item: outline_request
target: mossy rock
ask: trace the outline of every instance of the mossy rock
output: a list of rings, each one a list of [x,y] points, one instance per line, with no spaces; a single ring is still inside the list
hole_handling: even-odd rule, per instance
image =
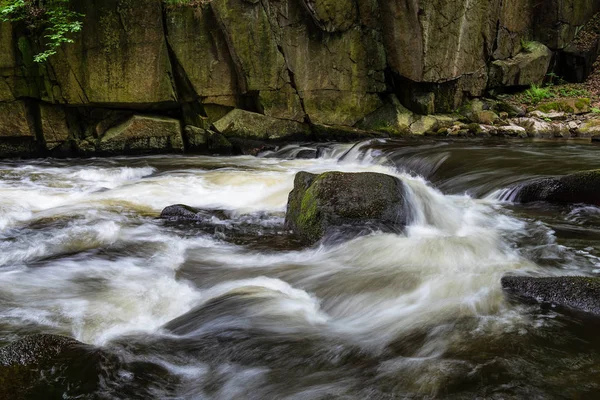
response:
[[[495,112],[488,110],[484,110],[480,111],[475,111],[469,114],[468,117],[472,122],[487,125],[493,125],[497,120],[498,122],[499,116]]]
[[[511,58],[492,62],[490,69],[488,86],[491,88],[496,87],[527,86],[533,84],[541,84],[546,76],[552,57],[552,51],[542,44],[537,42],[530,42],[526,51],[524,51]]]
[[[405,135],[410,134],[410,126],[417,118],[411,111],[402,106],[395,96],[390,96],[390,100],[381,107],[364,118],[356,125],[357,128],[369,131],[374,131],[386,133],[392,135]]]
[[[594,277],[576,277],[572,276],[560,277],[551,277],[539,278],[520,276],[505,276],[501,281],[502,287],[505,291],[514,296],[527,302],[536,302],[553,306],[561,310],[584,312],[600,317],[600,278]]]
[[[592,118],[587,120],[579,127],[578,131],[579,135],[584,136],[594,136],[592,137],[600,136],[600,118]]]
[[[472,123],[466,126],[469,132],[470,133],[474,135],[480,135],[483,131],[480,124],[476,123]]]
[[[109,129],[99,141],[97,145],[98,152],[112,154],[130,154],[160,152],[182,152],[184,148],[180,121],[172,118],[155,116],[135,115],[121,124]]]
[[[234,109],[213,124],[216,131],[227,138],[239,138],[255,140],[277,140],[293,138],[305,139],[310,130],[307,125],[294,121],[290,120],[274,118],[264,115],[239,109]]]
[[[300,171],[296,176],[293,190],[289,195],[286,219],[286,226],[308,243],[313,243],[340,232],[348,233],[353,235],[375,231],[398,232],[406,225],[409,215],[405,199],[405,190],[404,183],[396,177],[375,173],[354,173],[328,172],[318,175]]]
[[[425,115],[419,117],[410,127],[410,133],[414,135],[422,135],[428,132],[435,132],[441,126],[438,120],[435,116]]]
[[[352,0],[302,0],[302,3],[309,13],[318,27],[324,31],[329,32],[336,32],[345,31],[351,28],[358,18],[358,8],[356,3]]]
[[[543,103],[537,106],[535,110],[541,111],[545,113],[554,112],[562,112],[578,114],[588,113],[590,110],[590,98],[566,98],[553,101]]]
[[[524,183],[515,188],[516,192],[515,201],[526,203],[541,201],[560,204],[571,204],[582,203],[600,206],[600,170],[595,170],[580,172],[560,177],[555,177],[538,179]]]

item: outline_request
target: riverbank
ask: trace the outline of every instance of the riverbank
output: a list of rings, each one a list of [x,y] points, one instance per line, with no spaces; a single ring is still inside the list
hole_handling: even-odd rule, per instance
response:
[[[0,106],[4,116],[0,125],[28,133],[19,137],[0,137],[0,158],[79,157],[151,154],[172,154],[255,155],[267,150],[276,150],[292,143],[313,142],[347,142],[372,138],[410,139],[429,138],[451,139],[472,138],[543,139],[561,139],[591,141],[600,140],[600,110],[593,107],[591,97],[553,97],[532,105],[520,104],[520,97],[506,97],[502,100],[475,99],[465,104],[454,113],[438,115],[418,115],[404,108],[393,96],[389,96],[392,102],[358,122],[357,127],[319,125],[271,118],[264,115],[238,109],[234,109],[206,129],[184,125],[180,119],[158,115],[109,110],[104,110],[110,121],[101,120],[89,128],[96,132],[106,129],[105,134],[95,137],[75,138],[66,122],[68,116],[54,106],[44,103],[19,101]]]

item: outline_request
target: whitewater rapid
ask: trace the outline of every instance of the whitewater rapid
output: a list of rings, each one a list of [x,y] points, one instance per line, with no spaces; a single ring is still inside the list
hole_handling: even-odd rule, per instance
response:
[[[135,335],[182,340],[243,331],[252,336],[306,340],[351,347],[376,357],[391,347],[407,348],[377,367],[382,377],[401,374],[414,377],[409,389],[419,393],[436,393],[450,372],[464,367],[464,361],[445,359],[444,355],[466,345],[464,341],[500,336],[508,332],[525,332],[546,323],[523,314],[520,307],[507,302],[500,289],[500,279],[505,273],[524,272],[535,274],[539,267],[514,245],[514,238],[530,234],[527,221],[506,211],[501,197],[494,194],[477,198],[465,193],[445,194],[416,172],[400,168],[371,143],[360,145],[339,145],[326,148],[318,159],[292,159],[303,147],[293,147],[261,157],[186,157],[182,156],[73,160],[46,160],[0,163],[0,331],[5,342],[19,336],[21,331],[62,333],[87,343],[105,347]],[[404,234],[376,233],[351,240],[305,248],[298,246],[257,250],[231,238],[232,229],[247,229],[256,243],[288,237],[283,225],[288,194],[298,171],[379,172],[399,177],[407,184],[413,217]],[[208,222],[209,227],[180,226],[157,219],[163,207],[179,203],[220,212]],[[190,382],[205,375],[206,363],[153,354],[143,357],[152,360],[187,382],[184,394],[202,397]],[[258,365],[255,369],[231,372],[239,385],[265,373]],[[240,388],[230,381],[215,398],[235,398]],[[437,156],[438,168],[448,156]]]

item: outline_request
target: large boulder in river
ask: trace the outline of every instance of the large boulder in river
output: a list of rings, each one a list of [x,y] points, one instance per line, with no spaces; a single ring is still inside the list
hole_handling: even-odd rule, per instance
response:
[[[43,389],[37,388],[43,370],[52,369],[56,360],[66,353],[78,349],[82,349],[85,345],[71,338],[55,335],[39,334],[26,337],[10,344],[0,349],[0,399],[17,399],[32,398]],[[44,392],[45,398],[57,398],[48,392]]]
[[[565,204],[584,203],[594,205],[600,205],[600,170],[591,170],[558,177],[543,178],[526,182],[517,187],[514,199],[516,202],[526,203],[538,201],[543,201],[560,204]]]
[[[354,173],[328,172],[318,175],[300,171],[296,176],[293,190],[289,195],[285,225],[306,241],[312,243],[316,242],[325,236],[339,230],[350,229],[351,232],[376,230],[389,231],[399,231],[406,224],[408,216],[404,183],[396,177],[377,173]]]
[[[550,277],[538,278],[522,276],[506,276],[501,279],[502,288],[510,294],[529,302],[535,302],[552,305],[561,309],[578,311],[593,314],[600,317],[600,278],[592,277],[576,277],[572,276],[560,277]]]

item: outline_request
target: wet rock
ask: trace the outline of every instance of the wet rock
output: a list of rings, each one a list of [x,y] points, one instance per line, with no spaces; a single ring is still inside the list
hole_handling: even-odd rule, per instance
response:
[[[600,205],[600,170],[591,170],[558,177],[545,178],[535,180],[521,184],[516,190],[515,201],[526,203],[539,201],[543,201],[560,204],[567,204],[584,203],[594,205]]]
[[[277,149],[277,145],[276,145],[271,142],[266,141],[232,137],[230,141],[232,145],[233,154],[240,155],[245,155],[256,156],[261,153],[267,151],[274,151]]]
[[[94,352],[93,348],[71,338],[55,335],[39,334],[23,338],[0,349],[0,399],[57,398],[64,398],[65,393],[74,394],[93,393],[98,382],[98,375],[89,370],[82,369],[82,364],[86,364]]]
[[[273,140],[296,137],[305,138],[309,131],[307,125],[294,121],[274,118],[264,115],[238,109],[234,109],[221,119],[214,123],[215,130],[228,138],[234,137],[239,138],[255,140]]]
[[[317,149],[305,149],[301,150],[297,153],[296,154],[294,158],[297,159],[314,159],[318,158],[317,155]]]
[[[54,358],[66,349],[74,345],[81,343],[71,338],[62,336],[54,335],[40,334],[26,337],[0,349],[0,366],[11,366],[20,365],[25,366],[39,363]]]
[[[524,300],[547,304],[566,309],[584,312],[600,316],[600,278],[582,277],[551,277],[539,278],[519,276],[504,276],[501,281],[502,287],[506,292]]]
[[[162,210],[159,218],[174,221],[205,221],[214,217],[221,219],[226,219],[227,217],[223,211],[217,210],[203,210],[180,204],[177,205],[169,206]]]
[[[375,230],[400,231],[409,218],[405,197],[404,183],[396,177],[375,173],[352,173],[328,172],[318,175],[301,172],[296,175],[293,191],[289,195],[286,217],[286,226],[307,242],[314,243],[325,237],[346,229],[353,234]]]
[[[156,152],[167,152],[172,151],[179,152],[183,151],[183,143],[180,120],[164,117],[140,115],[135,115],[121,124],[109,129],[100,140],[97,146],[98,151],[102,153],[117,154],[122,154]]]
[[[0,349],[0,400],[43,399],[136,398],[152,398],[152,384],[165,385],[176,383],[176,378],[170,376],[164,368],[150,363],[137,361],[126,362],[106,348],[101,349],[77,341],[67,337],[45,334],[39,334],[26,337]],[[109,387],[106,382],[119,382],[118,389]],[[127,370],[127,379],[123,380],[123,374]],[[102,385],[102,396],[97,393]]]

